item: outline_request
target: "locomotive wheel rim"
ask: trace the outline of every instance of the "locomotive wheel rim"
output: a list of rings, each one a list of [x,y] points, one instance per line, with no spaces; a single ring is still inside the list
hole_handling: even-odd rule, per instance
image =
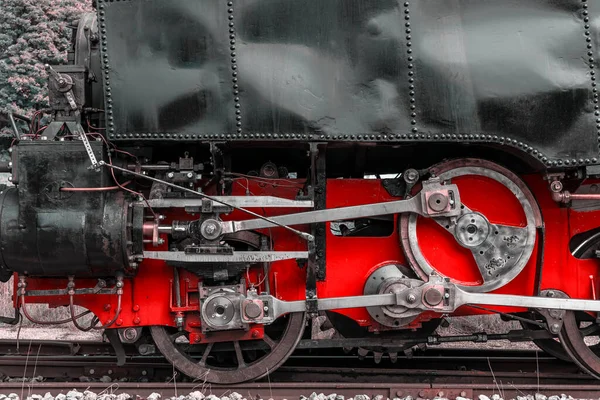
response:
[[[173,366],[186,375],[209,383],[220,384],[231,384],[240,383],[261,378],[278,368],[292,354],[303,334],[305,325],[305,313],[293,313],[281,318],[287,318],[287,323],[281,337],[276,340],[272,339],[265,334],[264,342],[272,349],[265,355],[254,362],[246,362],[243,358],[243,353],[238,341],[233,343],[238,366],[234,368],[228,368],[212,367],[205,364],[212,349],[212,344],[208,344],[200,360],[191,357],[176,345],[173,337],[164,326],[152,326],[150,329],[153,340],[157,347],[163,355]],[[243,362],[239,364],[240,356]]]
[[[541,214],[533,196],[525,184],[514,174],[508,170],[496,164],[484,160],[472,159],[452,161],[440,164],[431,168],[431,172],[439,177],[441,181],[451,182],[452,178],[467,176],[482,176],[497,182],[505,187],[515,196],[525,215],[526,223],[526,241],[518,260],[511,268],[503,270],[499,275],[486,282],[482,272],[483,284],[477,285],[464,285],[451,276],[447,276],[461,289],[470,292],[484,293],[492,291],[505,285],[514,279],[526,266],[533,252],[536,236],[536,226],[541,225]],[[403,214],[400,219],[400,227],[401,245],[406,256],[414,270],[422,279],[427,280],[431,273],[446,277],[428,262],[420,248],[417,232],[417,214]],[[456,245],[460,246],[457,239]],[[499,224],[498,226],[507,226]]]
[[[600,380],[600,356],[594,351],[599,345],[589,346],[585,343],[585,337],[580,329],[580,321],[578,320],[574,311],[566,311],[563,320],[563,325],[559,337],[561,343],[566,353],[570,356],[572,361],[584,371]],[[600,326],[596,326],[596,334],[600,330]]]
[[[573,362],[572,358],[569,355],[565,350],[562,344],[558,341],[554,339],[534,339],[533,342],[536,346],[546,353],[560,360],[567,362]],[[545,329],[535,325],[520,321],[521,326],[525,330],[543,330]]]

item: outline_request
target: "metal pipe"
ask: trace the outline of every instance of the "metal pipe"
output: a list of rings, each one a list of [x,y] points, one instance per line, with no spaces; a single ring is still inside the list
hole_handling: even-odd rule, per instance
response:
[[[134,171],[139,168],[143,170],[154,171],[159,171],[170,170],[171,166],[168,164],[145,164],[141,165],[133,164],[127,164],[127,169],[133,171]]]
[[[14,113],[10,112],[9,111],[8,116],[9,117],[16,139],[19,140],[21,139],[21,135],[20,135],[14,119],[13,114]]]

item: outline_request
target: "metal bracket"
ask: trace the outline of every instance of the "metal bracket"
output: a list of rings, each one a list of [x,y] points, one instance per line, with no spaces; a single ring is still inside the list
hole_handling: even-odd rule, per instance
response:
[[[566,311],[557,309],[538,309],[537,311],[545,318],[547,323],[548,329],[551,333],[556,334],[560,333],[563,323],[563,319]],[[540,294],[541,297],[556,298],[569,298],[564,292],[557,290],[543,290]]]

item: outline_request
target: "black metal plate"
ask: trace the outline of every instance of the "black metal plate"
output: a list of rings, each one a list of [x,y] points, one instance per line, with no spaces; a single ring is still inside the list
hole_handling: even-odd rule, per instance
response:
[[[549,166],[597,164],[598,132],[595,119],[600,117],[595,89],[594,30],[589,21],[600,0],[423,0],[407,2],[387,0],[332,0],[313,2],[286,0],[221,1],[207,0],[147,0],[113,1],[99,0],[103,56],[109,79],[107,87],[107,123],[112,140],[204,140],[209,139],[258,140],[407,141],[489,142],[513,147],[529,153]]]

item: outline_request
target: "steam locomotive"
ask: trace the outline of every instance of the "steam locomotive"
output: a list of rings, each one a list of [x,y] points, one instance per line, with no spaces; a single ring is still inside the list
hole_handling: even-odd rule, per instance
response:
[[[261,378],[281,365],[296,348],[356,348],[360,355],[392,361],[418,346],[461,340],[486,341],[486,334],[448,338],[434,333],[445,317],[495,313],[524,327],[496,338],[533,341],[551,355],[574,362],[593,376],[600,377],[600,351],[583,339],[599,335],[600,161],[600,110],[596,76],[600,0],[331,0],[312,2],[281,0],[96,0],[96,12],[82,16],[75,31],[68,65],[48,66],[51,122],[42,127],[39,111],[24,130],[14,123],[8,159],[0,168],[10,173],[11,183],[0,194],[0,273],[4,281],[15,275],[15,311],[35,320],[28,308],[35,303],[69,307],[72,322],[82,330],[103,329],[123,363],[123,343],[134,344],[143,355],[157,350],[182,373],[212,383],[234,383]],[[82,316],[91,311],[94,319],[84,324]]]

